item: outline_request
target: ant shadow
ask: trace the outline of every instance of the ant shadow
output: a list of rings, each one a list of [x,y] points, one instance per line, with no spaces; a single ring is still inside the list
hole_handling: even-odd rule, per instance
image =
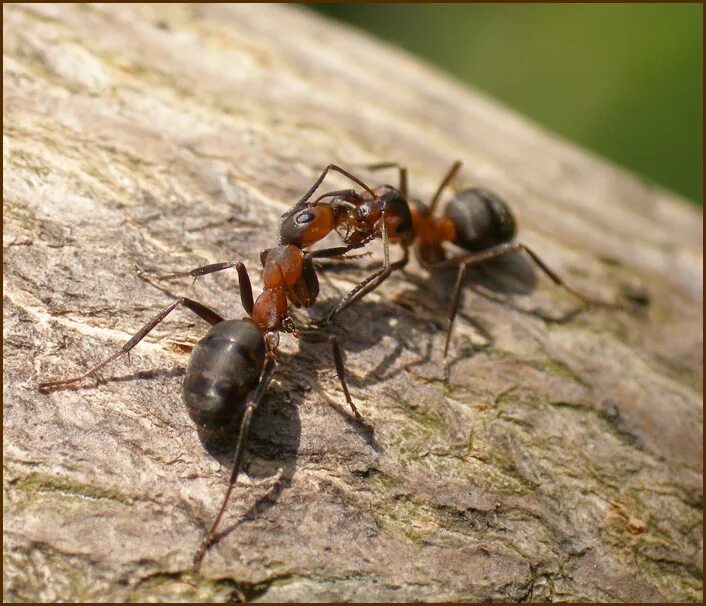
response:
[[[346,351],[358,351],[374,346],[386,335],[395,334],[395,347],[359,383],[364,386],[372,382],[391,378],[406,370],[429,362],[434,348],[441,348],[447,328],[446,316],[449,310],[458,272],[457,268],[452,267],[428,272],[424,278],[403,270],[406,281],[411,287],[399,294],[395,302],[373,302],[364,299],[354,305],[359,317],[355,323],[366,328],[362,339],[358,330],[346,335],[345,347]],[[457,316],[463,318],[483,340],[485,344],[470,351],[466,349],[459,358],[449,360],[449,369],[455,362],[472,357],[495,342],[490,329],[477,319],[463,311],[463,300],[469,290],[494,302],[521,314],[539,318],[548,323],[562,324],[571,320],[585,309],[580,306],[571,307],[568,311],[551,313],[539,308],[530,309],[517,305],[512,296],[530,294],[537,288],[537,270],[524,254],[516,252],[467,269],[462,287]],[[381,267],[381,263],[371,263],[365,267],[355,266],[345,261],[320,262],[320,274],[326,281],[326,273],[373,272]],[[334,288],[337,292],[335,296],[312,307],[312,316],[321,317],[346,293]],[[416,361],[400,366],[395,371],[390,371],[404,351],[412,351],[419,357]],[[347,325],[343,314],[333,324]],[[426,334],[420,347],[419,330]],[[400,314],[400,309],[407,310],[407,314]]]

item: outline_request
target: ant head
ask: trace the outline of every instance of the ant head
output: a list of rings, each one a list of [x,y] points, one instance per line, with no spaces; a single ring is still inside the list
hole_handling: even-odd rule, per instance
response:
[[[482,250],[502,243],[509,242],[514,238],[516,231],[516,224],[513,216],[507,204],[494,193],[478,188],[472,188],[458,192],[448,204],[445,210],[445,215],[450,218],[457,234],[454,243],[469,251]]]
[[[334,227],[335,218],[338,211],[326,205],[308,206],[301,210],[284,218],[280,225],[280,243],[293,245],[302,248],[310,245],[320,240],[330,233]]]
[[[412,216],[407,199],[397,189],[390,185],[382,185],[374,189],[375,197],[367,200],[357,208],[356,219],[369,225],[381,229],[376,224],[384,213],[386,230],[391,238],[403,238],[412,232]]]

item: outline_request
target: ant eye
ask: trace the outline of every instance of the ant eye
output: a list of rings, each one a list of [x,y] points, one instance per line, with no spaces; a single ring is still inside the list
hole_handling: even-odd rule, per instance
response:
[[[315,216],[312,212],[306,211],[299,214],[295,219],[295,223],[299,225],[309,223],[314,220]]]

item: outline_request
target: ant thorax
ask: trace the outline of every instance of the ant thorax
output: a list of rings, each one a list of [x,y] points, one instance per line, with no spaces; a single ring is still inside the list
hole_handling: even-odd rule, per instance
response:
[[[456,238],[456,234],[454,226],[451,220],[445,216],[435,216],[428,212],[426,208],[419,209],[415,208],[412,212],[413,228],[414,236],[420,247],[428,248],[440,246],[442,242],[448,241],[453,242]]]

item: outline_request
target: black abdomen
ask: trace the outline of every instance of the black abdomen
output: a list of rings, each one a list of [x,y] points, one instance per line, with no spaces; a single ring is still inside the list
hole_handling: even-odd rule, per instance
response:
[[[470,188],[459,192],[450,200],[445,210],[446,216],[450,218],[456,231],[456,239],[454,243],[469,251],[481,251],[511,241],[516,233],[516,226],[514,218],[507,204],[497,195],[489,191],[478,188]]]
[[[192,419],[200,428],[210,431],[221,429],[239,421],[243,414],[248,395],[257,385],[265,357],[265,343],[260,331],[252,322],[244,320],[228,320],[213,326],[193,350],[187,368],[182,391],[183,400]]]

